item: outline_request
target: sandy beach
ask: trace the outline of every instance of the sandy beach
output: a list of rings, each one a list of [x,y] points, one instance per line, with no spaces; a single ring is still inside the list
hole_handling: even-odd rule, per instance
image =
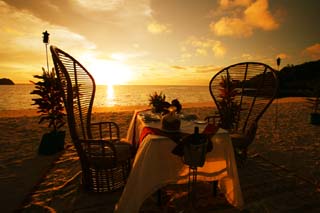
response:
[[[309,123],[309,117],[310,111],[304,98],[284,98],[275,101],[265,114],[260,121],[255,141],[250,147],[249,152],[250,156],[244,168],[239,169],[239,176],[245,204],[244,210],[251,212],[320,212],[320,126],[314,126]],[[39,125],[36,111],[30,110],[23,111],[0,111],[0,118],[1,135],[0,140],[0,201],[2,205],[2,212],[12,212],[16,210],[26,212],[112,212],[115,204],[121,195],[121,191],[105,194],[86,193],[80,189],[80,167],[76,153],[67,134],[66,147],[64,151],[53,156],[38,156],[37,151],[42,134],[47,131],[47,126]],[[192,208],[186,209],[187,198],[185,186],[171,185],[165,188],[164,206],[158,207],[155,195],[147,199],[142,207],[140,212],[199,212]],[[126,132],[134,110],[146,108],[146,106],[138,106],[134,107],[111,107],[94,109],[93,121],[101,121],[108,120],[115,121],[119,124],[122,138],[126,136]],[[222,195],[214,198],[210,194],[211,187],[206,183],[199,183],[200,196],[197,201],[197,210],[204,212],[239,212],[225,201]],[[190,112],[195,113],[201,118],[213,113],[213,102],[198,104],[183,104],[183,109],[186,113]]]

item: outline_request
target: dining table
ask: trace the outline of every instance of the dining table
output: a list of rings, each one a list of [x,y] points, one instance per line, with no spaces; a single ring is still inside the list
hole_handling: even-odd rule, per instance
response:
[[[163,187],[169,184],[186,184],[189,180],[189,166],[185,164],[182,157],[173,153],[173,151],[177,146],[177,142],[165,134],[157,134],[153,132],[145,134],[146,127],[161,130],[161,116],[149,110],[135,110],[128,129],[127,136],[127,141],[137,148],[136,154],[133,163],[132,168],[121,196],[115,207],[114,212],[123,213],[132,213],[139,212],[140,207],[146,199]],[[197,181],[218,181],[218,188],[224,195],[227,201],[233,206],[239,209],[243,208],[244,204],[233,147],[229,133],[220,127],[210,138],[213,147],[211,151],[207,152],[205,162],[203,166],[197,168]],[[199,132],[202,132],[207,128],[208,122],[196,120],[196,116],[186,115],[180,114],[181,126],[177,133],[186,133],[192,134],[195,127],[199,127]],[[169,133],[174,135],[174,132]]]

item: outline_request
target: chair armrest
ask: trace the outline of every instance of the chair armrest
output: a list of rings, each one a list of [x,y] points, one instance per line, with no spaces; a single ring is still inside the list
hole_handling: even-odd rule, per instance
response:
[[[80,145],[81,143],[82,150],[81,157],[87,161],[90,165],[98,166],[102,166],[104,164],[109,167],[114,167],[120,163],[131,159],[131,148],[129,144],[127,143],[116,143],[116,144],[112,141],[96,139],[90,139],[86,140],[79,140]]]
[[[254,141],[256,133],[258,126],[257,122],[255,122],[251,124],[251,125],[246,132],[247,133],[241,134],[237,133],[233,134],[230,134],[232,141],[234,147],[243,150],[248,148],[250,144]]]
[[[214,115],[210,116],[205,117],[204,121],[205,120],[209,122],[207,123],[213,124],[217,126],[219,125],[220,121],[220,116],[218,115]]]
[[[90,154],[95,152],[90,152],[93,151],[101,151],[101,153],[105,152],[107,148],[108,150],[109,153],[112,152],[114,156],[116,153],[116,149],[115,145],[111,141],[98,139],[80,139],[79,142],[84,152],[85,152]]]
[[[109,141],[114,141],[112,142],[120,141],[120,129],[116,122],[109,121],[105,121],[103,122],[97,122],[91,123],[91,127],[90,125],[91,130],[92,138],[105,139]]]

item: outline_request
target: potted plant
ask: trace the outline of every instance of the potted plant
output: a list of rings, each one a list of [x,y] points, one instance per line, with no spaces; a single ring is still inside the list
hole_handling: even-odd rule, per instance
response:
[[[307,98],[308,101],[311,105],[312,113],[311,111],[310,118],[310,123],[314,125],[320,125],[320,114],[319,110],[320,104],[320,85],[316,85],[313,90],[313,98]]]
[[[222,78],[219,84],[220,88],[219,100],[217,100],[218,108],[219,108],[221,127],[225,129],[231,130],[233,129],[236,122],[237,117],[240,110],[240,106],[238,102],[235,99],[235,97],[238,93],[236,89],[236,83],[229,77],[222,77]]]
[[[42,75],[35,75],[34,78],[41,79],[37,82],[30,81],[35,85],[35,89],[30,93],[40,96],[37,98],[33,98],[34,103],[32,105],[38,105],[38,113],[40,113],[40,117],[39,124],[45,121],[48,122],[48,127],[51,128],[51,131],[43,135],[39,148],[38,153],[46,155],[54,154],[64,149],[65,131],[59,130],[65,123],[64,116],[65,116],[63,104],[63,97],[61,92],[59,88],[58,81],[55,75],[54,69],[50,72],[42,68],[43,72]]]

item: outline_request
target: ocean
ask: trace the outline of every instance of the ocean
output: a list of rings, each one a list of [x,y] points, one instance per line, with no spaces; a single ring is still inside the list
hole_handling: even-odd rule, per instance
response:
[[[94,107],[130,106],[148,105],[149,95],[155,92],[161,92],[166,95],[166,101],[171,102],[172,99],[178,99],[182,105],[185,103],[194,103],[209,102],[213,100],[210,95],[208,86],[173,86],[161,85],[157,86],[153,85],[115,85],[113,86],[97,85],[94,103]],[[32,109],[36,109],[36,106],[30,105],[33,103],[32,98],[35,98],[39,96],[29,94],[34,89],[34,85],[16,85],[0,85],[0,110],[13,110]]]

